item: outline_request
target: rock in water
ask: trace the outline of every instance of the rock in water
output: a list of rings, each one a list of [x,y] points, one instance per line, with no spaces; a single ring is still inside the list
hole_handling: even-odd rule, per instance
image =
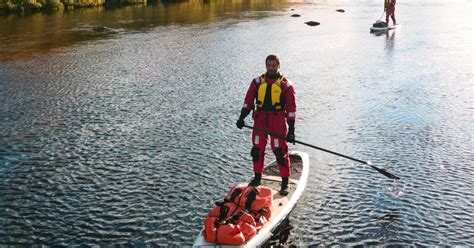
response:
[[[346,12],[345,11],[344,9],[337,9],[336,11],[344,13],[342,12]]]
[[[92,30],[96,32],[103,32],[107,31],[107,28],[102,26],[96,26],[95,28],[94,26]]]
[[[301,15],[299,14],[292,14],[291,17],[301,17]]]
[[[304,23],[310,26],[316,26],[320,25],[320,23],[315,21],[309,21]]]

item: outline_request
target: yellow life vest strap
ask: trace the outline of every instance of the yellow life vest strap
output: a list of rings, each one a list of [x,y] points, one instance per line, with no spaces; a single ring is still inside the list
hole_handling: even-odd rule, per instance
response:
[[[265,80],[264,74],[263,73],[260,77],[260,81],[258,87],[256,99],[257,100],[256,102],[258,107],[261,108],[263,105],[266,93],[267,85],[266,81]]]
[[[282,90],[281,87],[281,82],[284,78],[282,75],[272,86],[271,92],[272,102],[273,107],[277,110],[281,110],[282,108],[280,100]]]

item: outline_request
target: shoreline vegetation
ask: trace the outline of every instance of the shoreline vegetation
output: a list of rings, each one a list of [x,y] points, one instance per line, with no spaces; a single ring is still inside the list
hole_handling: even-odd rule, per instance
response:
[[[77,8],[85,8],[103,6],[121,6],[126,5],[145,4],[152,3],[158,1],[165,3],[184,2],[187,0],[0,0],[0,15],[5,15],[19,13],[49,12],[58,11],[64,11],[73,10]]]

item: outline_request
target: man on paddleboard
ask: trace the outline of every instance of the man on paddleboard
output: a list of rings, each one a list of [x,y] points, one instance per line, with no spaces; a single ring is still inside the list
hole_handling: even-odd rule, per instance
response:
[[[389,25],[389,17],[391,16],[392,21],[394,26],[396,25],[395,12],[395,8],[396,0],[384,0],[385,2],[384,7],[386,14],[386,22],[388,27]]]
[[[256,103],[256,109],[253,114],[254,122],[254,127],[252,135],[252,140],[253,146],[251,150],[251,154],[253,161],[253,168],[255,176],[249,185],[253,186],[257,186],[261,184],[261,179],[265,161],[266,149],[268,138],[270,135],[271,148],[275,155],[279,168],[279,172],[282,179],[280,194],[284,195],[288,194],[288,178],[290,177],[291,167],[288,150],[288,142],[294,143],[295,139],[294,133],[295,129],[296,105],[294,88],[293,83],[280,73],[280,58],[275,55],[268,55],[265,61],[266,67],[266,73],[252,80],[245,97],[244,104],[239,118],[236,124],[240,130],[245,124],[244,120],[254,108]]]

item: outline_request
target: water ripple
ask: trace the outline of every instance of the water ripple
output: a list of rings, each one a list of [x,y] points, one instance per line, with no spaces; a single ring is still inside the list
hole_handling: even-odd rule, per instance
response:
[[[474,195],[472,191],[473,133],[472,96],[466,92],[472,87],[471,56],[466,50],[468,28],[453,31],[457,18],[448,18],[450,26],[438,25],[408,26],[393,36],[375,36],[362,32],[372,20],[351,15],[336,15],[332,3],[320,4],[298,5],[302,14],[318,13],[328,24],[312,30],[294,24],[285,12],[264,12],[268,18],[253,20],[261,11],[243,14],[244,21],[226,20],[216,23],[146,27],[144,32],[129,32],[125,29],[113,28],[114,34],[33,59],[3,63],[0,69],[0,170],[0,245],[13,246],[51,245],[66,246],[186,246],[191,244],[213,203],[220,200],[234,183],[243,181],[252,175],[250,131],[235,129],[235,123],[248,83],[263,70],[262,58],[270,52],[279,52],[283,59],[282,69],[295,83],[298,99],[297,139],[367,161],[402,177],[394,183],[368,166],[298,145],[289,148],[309,152],[311,167],[307,189],[290,217],[291,227],[285,246],[474,246]],[[414,2],[405,6],[407,23],[422,23],[443,6],[443,13],[462,13],[464,5],[421,6]],[[270,29],[282,31],[269,34],[272,42],[259,45],[254,39]],[[88,33],[93,25],[77,23],[68,32]],[[356,6],[374,14],[376,6]],[[336,29],[332,23],[353,23]],[[460,39],[446,39],[448,33]],[[269,149],[268,161],[275,158]]]

